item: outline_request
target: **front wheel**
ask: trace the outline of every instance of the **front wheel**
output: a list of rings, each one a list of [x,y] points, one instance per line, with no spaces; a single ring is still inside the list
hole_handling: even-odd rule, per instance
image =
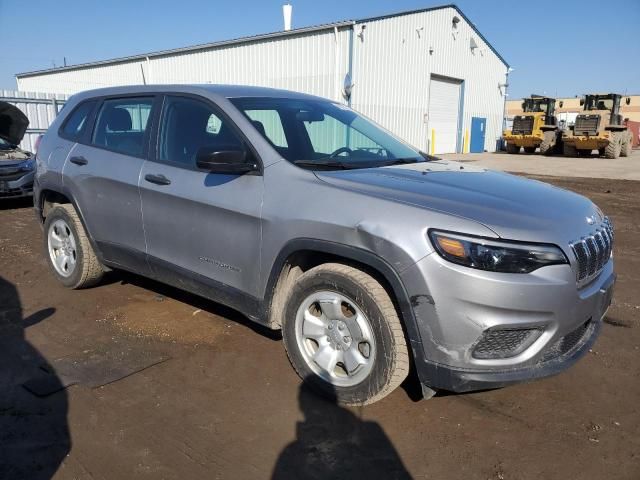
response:
[[[507,143],[506,147],[507,153],[512,154],[518,154],[520,151],[520,147],[512,143]]]
[[[565,143],[563,145],[563,152],[564,156],[573,157],[577,156],[577,150],[575,146],[571,144]]]
[[[284,308],[283,329],[284,343],[290,362],[301,378],[321,394],[345,405],[364,405],[380,400],[401,384],[409,372],[409,357],[402,327],[393,302],[381,284],[368,274],[355,268],[340,264],[323,264],[308,271],[298,278]]]
[[[621,147],[620,157],[627,157],[631,156],[632,152],[632,140],[631,135],[627,135],[623,140]]]
[[[64,286],[75,289],[86,288],[99,282],[103,275],[104,271],[92,247],[77,213],[72,205],[66,204],[56,206],[48,213],[44,225],[44,247],[49,266],[56,277]]]

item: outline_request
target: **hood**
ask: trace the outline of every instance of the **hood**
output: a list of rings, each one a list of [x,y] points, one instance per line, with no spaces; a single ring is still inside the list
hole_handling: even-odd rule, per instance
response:
[[[456,162],[442,160],[430,162],[378,168],[321,172],[315,172],[318,178],[333,185],[461,217],[481,223],[502,238],[534,242],[569,243],[595,229],[590,223],[600,224],[603,218],[602,212],[588,199],[580,195],[540,182],[500,172],[487,170]]]
[[[0,137],[10,143],[15,145],[19,145],[23,138],[29,124],[29,120],[23,112],[15,106],[6,102],[0,101]]]

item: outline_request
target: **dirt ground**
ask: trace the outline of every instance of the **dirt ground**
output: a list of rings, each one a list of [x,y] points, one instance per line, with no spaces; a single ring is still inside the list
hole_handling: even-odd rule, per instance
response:
[[[343,478],[490,479],[640,479],[640,182],[615,180],[543,177],[545,181],[588,195],[612,217],[616,228],[617,290],[602,333],[593,350],[571,369],[556,377],[498,390],[460,395],[445,394],[417,402],[411,382],[374,406],[345,410],[308,394],[289,365],[278,335],[254,326],[237,313],[196,297],[129,274],[114,272],[98,287],[81,291],[66,291],[50,274],[43,258],[42,235],[27,201],[0,204],[0,479],[44,478],[69,479],[217,479],[306,478],[300,470],[304,468],[311,478]],[[60,390],[68,381],[61,371],[93,365],[79,383]],[[25,389],[24,384],[39,392],[59,389],[57,393],[39,397]],[[117,371],[122,363],[139,366],[138,372]]]
[[[540,175],[553,175],[561,177],[581,177],[607,179],[632,180],[640,181],[640,149],[635,149],[629,157],[620,157],[616,159],[607,159],[599,156],[595,153],[588,157],[575,158],[558,155],[547,157],[538,153],[532,154],[521,153],[517,154],[507,154],[506,152],[484,153],[450,154],[441,155],[444,158],[473,163],[475,165],[497,170],[502,170],[527,174]]]

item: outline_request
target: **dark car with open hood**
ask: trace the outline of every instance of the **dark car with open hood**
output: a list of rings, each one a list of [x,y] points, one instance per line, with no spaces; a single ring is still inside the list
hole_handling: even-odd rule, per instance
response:
[[[35,160],[32,153],[21,149],[18,145],[22,140],[28,126],[29,122],[25,114],[12,104],[0,101],[0,198],[11,198],[28,196],[32,195],[35,166]]]

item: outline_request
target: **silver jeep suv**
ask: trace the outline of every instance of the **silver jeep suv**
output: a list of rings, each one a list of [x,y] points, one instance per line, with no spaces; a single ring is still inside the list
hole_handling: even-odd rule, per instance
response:
[[[428,157],[344,105],[308,95],[270,89],[234,86],[180,86],[117,87],[74,95],[44,137],[37,154],[35,208],[44,228],[44,250],[54,275],[67,287],[80,288],[97,284],[106,268],[124,269],[162,281],[232,307],[258,323],[282,331],[285,349],[295,370],[318,390],[345,404],[365,404],[379,400],[398,387],[414,367],[426,397],[441,389],[459,392],[496,387],[555,374],[571,365],[593,345],[611,299],[615,277],[612,256],[614,234],[611,223],[589,199],[543,183]]]

